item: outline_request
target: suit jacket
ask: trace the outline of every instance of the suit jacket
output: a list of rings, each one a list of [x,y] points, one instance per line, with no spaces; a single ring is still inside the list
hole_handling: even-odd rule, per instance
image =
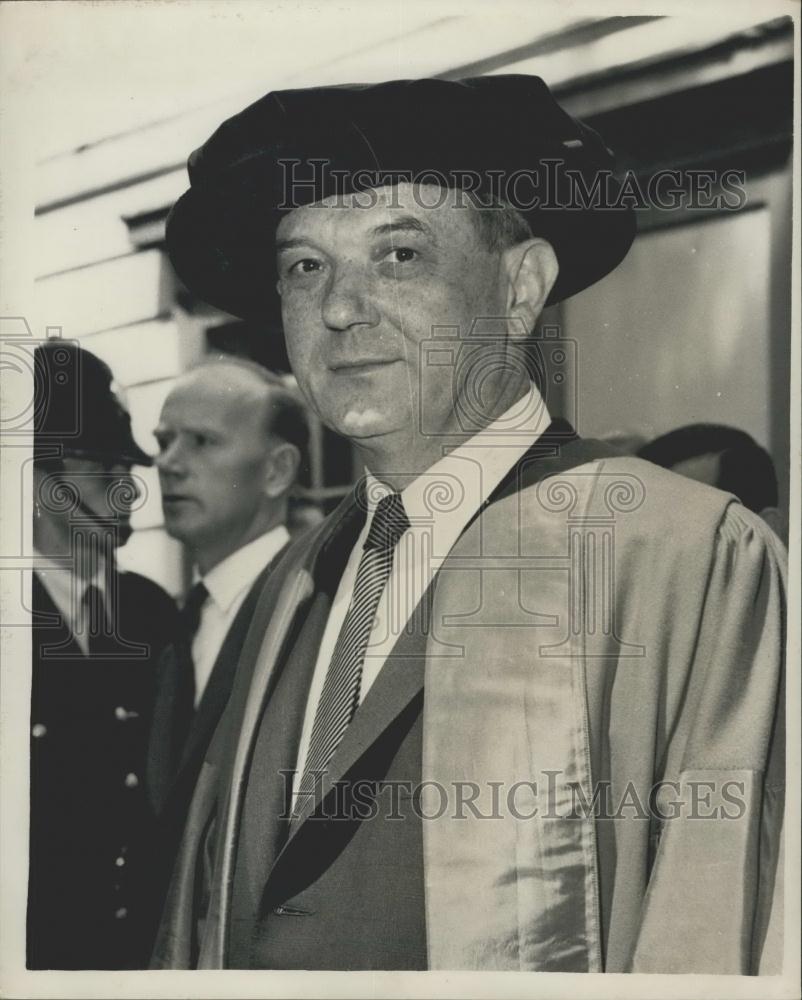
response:
[[[145,880],[143,849],[153,819],[144,790],[146,740],[152,711],[157,660],[174,628],[174,602],[154,583],[134,573],[114,574],[111,585],[118,587],[117,639],[101,657],[85,657],[37,574],[33,578],[30,831],[27,955],[29,968],[83,969],[140,967],[148,960],[142,888]]]
[[[165,648],[160,659],[152,723],[148,740],[147,789],[156,813],[161,816],[166,810],[184,812],[187,806],[209,742],[228,701],[239,657],[259,596],[271,570],[281,553],[259,573],[249,590],[224,638],[197,708],[186,721],[177,716],[177,695],[183,679],[178,675],[186,663],[182,661],[176,643],[172,642]]]
[[[190,801],[208,746],[229,699],[237,665],[259,596],[270,574],[281,558],[283,548],[259,574],[249,590],[224,638],[197,708],[191,718],[185,721],[177,715],[177,694],[182,681],[179,671],[188,664],[180,656],[175,641],[164,649],[159,663],[153,719],[148,740],[147,765],[147,791],[156,817],[150,879],[153,892],[152,912],[153,934],[156,929]]]
[[[546,441],[526,456],[453,547],[435,580],[423,675],[405,674],[367,732],[349,727],[325,781],[291,837],[296,842],[334,787],[364,757],[424,687],[421,777],[425,803],[422,862],[428,968],[566,971],[753,972],[775,969],[781,937],[781,847],[783,768],[782,674],[784,553],[769,530],[730,496],[588,442],[572,442],[550,456]],[[230,704],[199,776],[153,963],[162,967],[224,967],[231,962],[232,929],[241,899],[236,891],[244,807],[262,715],[281,682],[294,635],[320,591],[317,572],[353,516],[353,500],[344,503],[313,535],[295,544],[260,598]],[[478,805],[460,810],[467,789]],[[444,810],[432,796],[446,795]]]
[[[427,967],[422,822],[411,805],[412,790],[420,783],[422,763],[422,718],[427,616],[431,590],[417,609],[361,704],[331,762],[329,770],[341,778],[307,820],[292,822],[292,781],[312,673],[349,544],[328,547],[317,575],[319,587],[306,613],[301,613],[287,648],[286,660],[263,712],[248,773],[235,867],[228,963],[231,967],[293,969],[423,969]],[[338,542],[352,542],[352,531],[338,532]]]

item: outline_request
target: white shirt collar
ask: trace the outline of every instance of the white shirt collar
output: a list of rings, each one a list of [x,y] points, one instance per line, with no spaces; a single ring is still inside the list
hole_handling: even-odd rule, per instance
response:
[[[238,597],[253,584],[258,575],[288,541],[290,537],[285,525],[279,525],[238,549],[219,563],[202,578],[211,598],[222,613],[226,613]]]

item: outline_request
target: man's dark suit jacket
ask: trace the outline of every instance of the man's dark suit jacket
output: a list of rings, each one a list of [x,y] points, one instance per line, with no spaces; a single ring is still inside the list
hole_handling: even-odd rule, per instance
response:
[[[196,711],[189,719],[179,704],[179,693],[186,680],[180,673],[190,665],[189,659],[181,656],[177,643],[170,644],[161,656],[154,711],[148,747],[147,790],[156,818],[151,877],[154,893],[152,907],[154,932],[160,916],[167,885],[183,830],[188,808],[207,749],[228,701],[243,644],[249,629],[258,598],[270,574],[284,552],[283,548],[260,573],[250,588],[223,641]]]
[[[114,639],[101,655],[86,657],[37,574],[32,577],[32,671],[30,788],[30,859],[27,932],[27,965],[36,969],[138,968],[147,960],[148,939],[142,890],[144,882],[144,842],[149,839],[152,815],[145,793],[145,757],[158,658],[175,630],[175,604],[155,583],[133,572],[114,575],[118,591],[118,635],[137,648],[123,647]]]

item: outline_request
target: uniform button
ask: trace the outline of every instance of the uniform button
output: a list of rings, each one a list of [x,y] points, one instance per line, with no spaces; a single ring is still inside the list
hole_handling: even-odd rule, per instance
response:
[[[124,919],[128,916],[128,911],[126,907],[119,907],[115,912],[115,919]]]
[[[115,865],[118,867],[123,867],[126,862],[124,857],[121,855],[115,859]]]
[[[47,728],[44,724],[38,723],[33,725],[31,730],[33,738],[40,738],[44,737],[47,733]]]
[[[129,711],[123,706],[117,706],[114,710],[115,718],[120,721],[125,721],[129,719],[138,717],[138,713],[134,711]]]
[[[126,787],[130,788],[134,788],[138,787],[139,783],[139,779],[137,775],[133,772],[129,772],[125,777],[124,782]]]

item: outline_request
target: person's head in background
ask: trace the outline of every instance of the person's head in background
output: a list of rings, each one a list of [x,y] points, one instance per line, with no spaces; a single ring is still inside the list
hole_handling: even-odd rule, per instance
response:
[[[34,353],[34,505],[33,542],[40,554],[52,556],[73,556],[72,570],[81,577],[92,577],[99,568],[98,558],[108,559],[131,536],[131,512],[141,493],[131,473],[132,466],[151,466],[152,460],[133,439],[130,415],[116,392],[111,369],[100,358],[71,341],[53,338],[37,346]]]
[[[747,433],[732,427],[716,424],[699,423],[681,427],[656,438],[637,451],[640,457],[684,476],[734,494],[745,506],[759,515],[782,537],[782,526],[778,508],[778,482],[773,462],[768,452]]]
[[[187,546],[203,575],[242,546],[287,521],[288,497],[296,482],[307,450],[308,427],[303,406],[279,378],[257,364],[231,356],[207,361],[178,378],[164,403],[155,435],[159,445],[158,466],[166,531]]]

